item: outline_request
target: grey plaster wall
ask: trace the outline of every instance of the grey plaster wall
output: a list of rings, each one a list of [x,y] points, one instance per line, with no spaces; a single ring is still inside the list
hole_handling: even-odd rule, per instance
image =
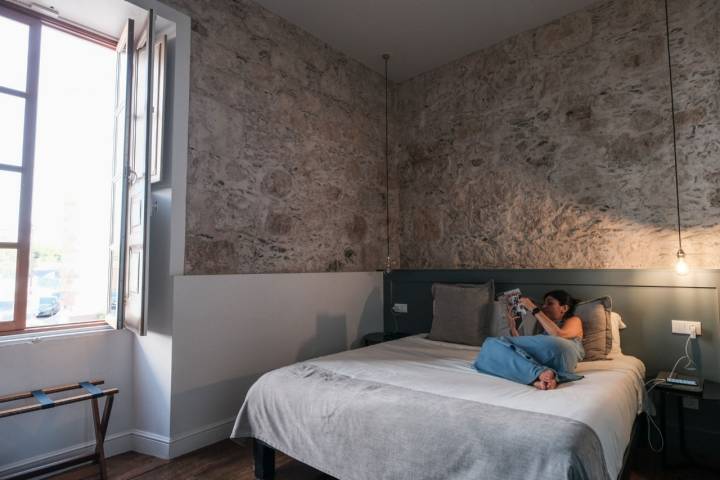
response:
[[[402,134],[395,138],[399,188],[401,265],[407,268],[528,268],[643,268],[672,266],[677,245],[669,95],[663,2],[659,0],[620,0],[602,2],[535,30],[523,33],[399,85],[396,111]],[[671,0],[670,7],[682,214],[685,230],[683,243],[691,266],[720,268],[720,137],[719,96],[720,1]]]
[[[185,271],[190,274],[277,272],[366,271],[383,267],[385,256],[384,78],[252,2],[245,0],[169,0],[169,4],[193,17],[192,45]]]

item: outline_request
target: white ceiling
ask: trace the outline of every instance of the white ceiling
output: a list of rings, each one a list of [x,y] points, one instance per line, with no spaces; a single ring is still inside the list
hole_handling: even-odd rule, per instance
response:
[[[598,0],[254,0],[259,4],[376,71],[382,74],[384,68],[381,54],[390,53],[389,78],[399,82],[442,65],[518,33],[540,26],[593,3]]]

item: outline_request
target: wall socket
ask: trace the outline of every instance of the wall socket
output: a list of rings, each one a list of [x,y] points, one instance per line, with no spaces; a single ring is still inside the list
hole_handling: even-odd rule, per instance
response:
[[[408,313],[407,304],[399,303],[395,303],[392,308],[393,312],[398,313]]]
[[[695,331],[698,336],[702,334],[701,329],[701,322],[696,321],[680,320],[672,320],[672,334],[680,334],[691,335],[691,327],[694,326],[695,327]]]

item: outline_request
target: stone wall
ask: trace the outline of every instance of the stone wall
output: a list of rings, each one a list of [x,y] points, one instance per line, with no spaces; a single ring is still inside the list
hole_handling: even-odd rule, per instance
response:
[[[393,256],[402,268],[663,268],[671,265],[677,247],[670,114],[662,0],[603,1],[540,28],[523,33],[394,87],[391,132],[394,143],[391,188]],[[193,18],[186,249],[186,274],[375,270],[385,264],[384,78],[249,0],[168,0]],[[720,71],[716,54],[720,49],[720,1],[674,0],[670,2],[684,244],[690,265],[720,268]]]
[[[401,221],[400,251],[403,268],[666,268],[672,266],[677,245],[671,126],[663,2],[659,0],[620,0],[602,2],[537,29],[513,37],[399,85],[396,108],[403,135],[395,139]],[[691,266],[720,268],[720,125],[719,96],[720,1],[671,0],[671,42],[676,105],[680,191],[684,229],[683,244]]]
[[[169,4],[192,16],[192,41],[185,273],[190,274],[333,271],[338,270],[364,271],[382,268],[385,258],[384,78],[277,16],[247,0],[169,0]]]

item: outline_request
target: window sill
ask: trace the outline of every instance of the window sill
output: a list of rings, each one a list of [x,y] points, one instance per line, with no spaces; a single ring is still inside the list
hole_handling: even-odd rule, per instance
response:
[[[21,344],[26,344],[30,343],[35,344],[50,340],[75,338],[82,336],[107,333],[117,331],[104,322],[102,324],[94,323],[91,325],[74,325],[51,330],[26,331],[15,333],[5,332],[0,338],[0,347]]]

